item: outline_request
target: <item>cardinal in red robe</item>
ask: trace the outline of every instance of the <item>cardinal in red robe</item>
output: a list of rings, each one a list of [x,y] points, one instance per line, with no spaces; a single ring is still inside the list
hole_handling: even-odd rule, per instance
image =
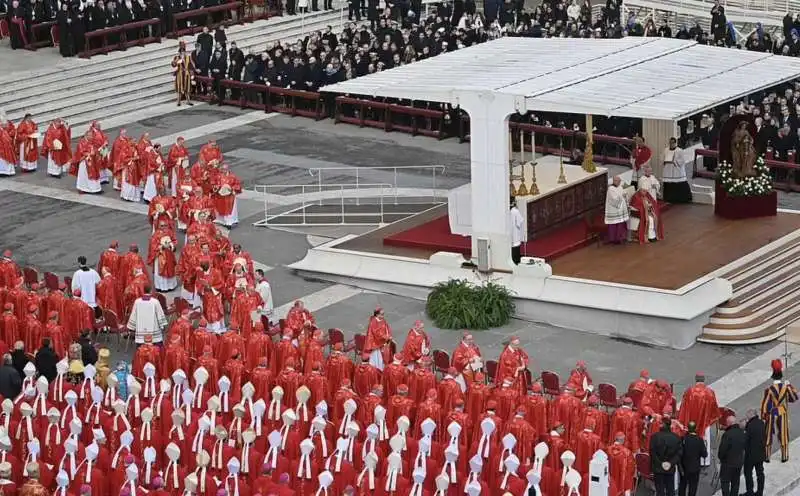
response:
[[[423,436],[422,427],[422,423],[427,419],[431,419],[438,427],[434,432],[434,441],[441,442],[443,434],[446,427],[442,423],[443,412],[438,399],[438,394],[435,389],[429,389],[424,400],[418,403],[416,410],[415,434],[418,438]]]
[[[404,384],[400,384],[397,388],[397,394],[389,398],[387,409],[386,422],[388,426],[394,427],[401,416],[405,416],[410,419],[414,418],[413,412],[415,403],[409,396],[409,390],[408,386]]]
[[[588,405],[586,409],[584,420],[584,428],[591,421],[595,422],[593,431],[599,435],[604,444],[607,444],[611,441],[610,436],[610,417],[608,413],[599,407],[599,398],[595,395],[590,395],[588,399]]]
[[[274,383],[274,377],[267,361],[267,357],[262,357],[261,361],[258,366],[251,370],[250,377],[250,381],[253,385],[255,390],[254,398],[268,398]]]
[[[458,373],[455,367],[449,367],[443,378],[439,383],[438,388],[438,393],[443,412],[449,412],[453,407],[458,399],[463,401],[464,397],[459,384],[456,380]]]
[[[520,348],[520,341],[518,337],[512,336],[507,345],[501,353],[499,359],[495,379],[495,385],[500,386],[506,378],[510,378],[514,381],[513,386],[518,390],[520,395],[524,397],[527,387],[524,378],[523,371],[527,368],[529,361],[528,355],[524,350]]]
[[[163,360],[162,371],[165,376],[170,375],[178,369],[186,371],[190,370],[190,358],[189,353],[179,334],[174,333],[169,335],[168,341],[163,354]]]
[[[678,418],[681,424],[686,425],[691,421],[695,422],[697,426],[697,432],[702,438],[707,439],[708,429],[720,418],[719,409],[715,393],[705,383],[705,375],[701,372],[697,372],[695,376],[695,384],[687,389],[684,393],[680,409]]]
[[[492,393],[493,386],[485,384],[485,377],[481,372],[474,374],[474,382],[469,385],[466,398],[466,411],[469,415],[473,425],[477,425],[478,420],[483,412]]]
[[[162,377],[163,372],[162,367],[161,347],[153,344],[153,337],[151,333],[144,336],[144,343],[139,346],[136,351],[134,356],[131,373],[136,377],[144,377],[143,369],[145,364],[149,362],[156,367],[157,373],[157,377]]]
[[[19,150],[19,159],[22,170],[26,172],[31,172],[36,170],[36,166],[39,151],[38,146],[38,127],[29,114],[25,114],[22,120],[17,127],[15,143]]]
[[[158,194],[150,200],[148,208],[148,219],[154,230],[162,222],[166,224],[168,228],[174,232],[177,228],[177,202],[173,197],[162,194]]]
[[[283,370],[278,375],[275,381],[277,385],[283,388],[284,392],[284,404],[289,408],[294,408],[297,404],[296,394],[297,388],[302,384],[302,376],[295,368],[297,363],[294,358],[289,358],[286,362]]]
[[[562,424],[565,429],[564,437],[569,444],[572,444],[575,438],[580,431],[583,421],[585,410],[585,405],[575,396],[575,392],[570,386],[566,386],[558,397],[553,400],[551,411],[551,422]]]
[[[253,317],[264,304],[261,297],[244,278],[235,291],[230,307],[230,326],[239,329],[244,340],[248,341],[254,327],[254,322]]]
[[[175,252],[178,245],[174,229],[170,228],[167,222],[160,221],[156,230],[152,235],[149,242],[147,264],[153,268],[155,288],[160,291],[173,291],[177,285],[177,261]]]
[[[615,436],[615,442],[606,449],[609,460],[609,479],[613,482],[613,486],[622,494],[626,491],[633,491],[636,466],[633,451],[626,447],[625,433],[621,432],[617,432]]]
[[[661,208],[657,200],[645,189],[639,189],[633,196],[630,201],[631,215],[639,219],[638,229],[636,229],[637,237],[640,244],[662,240],[664,239],[664,231],[661,213]]]
[[[165,163],[171,195],[176,197],[177,193],[177,183],[179,178],[183,173],[184,168],[188,167],[189,157],[189,153],[185,146],[185,142],[184,138],[179,136],[176,140],[176,143],[171,146]]]
[[[482,367],[482,362],[480,350],[474,343],[474,339],[471,333],[464,333],[461,341],[453,352],[452,359],[452,365],[461,376],[462,386],[474,382],[474,373],[480,365]]]
[[[628,396],[623,399],[623,405],[614,412],[611,421],[611,432],[622,432],[625,437],[625,446],[633,453],[638,451],[641,443],[641,439],[643,431],[643,422],[639,412],[632,409],[632,401]]]
[[[273,354],[273,343],[271,338],[265,331],[263,324],[259,322],[254,323],[253,331],[247,341],[245,352],[246,370],[252,370],[260,363],[262,358],[266,358],[269,362]]]
[[[102,280],[96,285],[97,303],[102,309],[112,311],[119,319],[122,318],[123,303],[122,300],[122,292],[118,281],[107,266],[102,268]]]
[[[119,265],[120,273],[118,277],[121,279],[120,282],[122,288],[128,288],[132,279],[135,277],[135,269],[138,268],[142,270],[142,273],[146,275],[146,266],[139,252],[138,244],[131,244],[127,253],[122,256]],[[146,279],[148,283],[150,280]]]
[[[328,380],[328,398],[332,398],[335,393],[340,387],[344,379],[352,380],[354,373],[354,365],[344,352],[342,343],[335,343],[331,353],[328,357],[325,367],[325,374]]]
[[[244,383],[244,377],[246,372],[244,364],[241,359],[241,355],[239,349],[234,349],[230,358],[226,361],[223,367],[223,372],[229,379],[231,384],[230,389],[230,401],[232,405],[240,402],[241,398],[241,390]]]
[[[202,300],[203,306],[203,315],[209,323],[209,329],[214,330],[222,330],[224,323],[224,313],[222,297],[223,281],[221,274],[219,270],[211,267],[209,259],[204,259],[201,263],[196,279],[197,291]]]
[[[370,354],[366,353],[362,353],[361,362],[355,369],[353,376],[353,388],[359,396],[366,396],[371,391],[374,384],[381,384],[381,372],[374,366],[370,362]]]
[[[430,355],[430,340],[424,330],[424,325],[422,321],[417,320],[409,331],[403,346],[402,353],[404,360],[404,365],[414,364],[424,356]]]
[[[18,319],[14,312],[14,304],[10,302],[6,302],[4,305],[4,311],[0,320],[0,338],[7,344],[11,343],[11,344],[15,343],[20,339],[20,335]]]
[[[537,432],[526,418],[526,411],[524,407],[517,407],[515,416],[506,422],[503,437],[507,434],[511,434],[516,438],[517,442],[515,449],[517,456],[524,465],[528,465],[533,461],[534,455],[533,449],[538,440],[539,434],[545,434]]]
[[[436,378],[430,367],[432,363],[430,357],[423,357],[420,361],[418,366],[409,374],[408,382],[409,390],[409,395],[412,400],[416,402],[420,402],[424,399],[427,392],[431,389],[436,389]]]
[[[595,452],[603,447],[603,443],[601,437],[593,431],[595,427],[594,422],[591,420],[586,423],[585,428],[577,435],[575,443],[575,454],[576,458],[574,468],[583,476],[588,475],[589,463]]]
[[[296,339],[305,326],[306,322],[316,323],[312,313],[306,309],[302,301],[297,300],[287,313],[286,320],[286,327],[292,331],[292,337]]]
[[[300,354],[296,345],[293,341],[291,330],[288,328],[284,330],[281,340],[276,344],[274,358],[272,361],[272,366],[273,374],[276,375],[286,367],[286,363],[291,360],[296,364],[300,362]]]
[[[497,415],[505,421],[513,417],[520,399],[518,390],[512,386],[514,381],[510,378],[507,378],[500,388],[495,388],[492,395],[492,399],[497,403]]]
[[[45,134],[41,150],[41,156],[48,159],[48,174],[59,177],[64,173],[69,171],[69,164],[72,157],[71,146],[71,129],[64,122],[61,118],[57,118],[51,122]]]
[[[389,363],[391,356],[390,343],[392,340],[391,328],[387,322],[382,308],[378,307],[370,318],[364,346],[364,351],[371,354],[371,361],[379,370],[383,370],[386,363]]]
[[[242,186],[240,181],[236,175],[232,173],[226,164],[222,164],[219,174],[214,175],[211,181],[211,191],[217,217],[219,222],[227,226],[235,225],[238,221],[238,215],[236,201],[236,196],[242,192]]]
[[[579,360],[576,364],[575,368],[571,371],[567,383],[568,386],[572,387],[575,392],[575,394],[578,398],[582,399],[589,393],[588,389],[591,389],[592,384],[592,379],[587,370],[586,369],[586,364],[583,360]]]
[[[224,333],[218,340],[218,345],[215,350],[218,361],[223,364],[230,358],[233,356],[234,352],[238,352],[244,348],[245,342],[240,333],[239,333],[234,326],[232,329]]]
[[[324,360],[324,350],[325,340],[324,340],[321,329],[316,329],[310,334],[305,334],[301,336],[300,349],[300,353],[302,357],[303,371],[307,375],[311,370],[312,364]]]
[[[561,472],[563,465],[561,461],[561,457],[564,452],[571,448],[563,437],[564,429],[563,425],[557,424],[547,437],[547,442],[549,449],[549,453],[545,461],[545,465],[555,471]]]
[[[58,324],[58,313],[52,310],[48,315],[48,320],[44,332],[44,337],[49,338],[52,347],[57,356],[62,357],[66,357],[67,343],[62,326]]]
[[[171,337],[174,335],[178,337],[179,341],[187,350],[190,348],[192,332],[192,324],[189,318],[190,313],[188,309],[184,309],[178,317],[178,318],[172,321],[168,328],[167,335]],[[171,373],[170,369],[164,369],[166,370]]]
[[[25,321],[23,331],[23,340],[25,344],[25,349],[30,350],[36,350],[41,343],[41,339],[43,335],[43,327],[38,313],[39,309],[37,305],[31,303],[28,307],[28,314]]]

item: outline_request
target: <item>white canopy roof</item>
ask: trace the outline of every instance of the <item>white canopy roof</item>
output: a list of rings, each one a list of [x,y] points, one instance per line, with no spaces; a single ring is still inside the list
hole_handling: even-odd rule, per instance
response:
[[[704,46],[691,41],[662,38],[627,37],[622,39],[524,38],[504,38],[430,58],[422,61],[324,87],[323,91],[369,96],[457,103],[459,94],[466,92],[497,92],[525,98],[527,109],[531,110],[670,120],[677,120],[729,101],[734,100],[800,76],[800,59],[742,50]]]

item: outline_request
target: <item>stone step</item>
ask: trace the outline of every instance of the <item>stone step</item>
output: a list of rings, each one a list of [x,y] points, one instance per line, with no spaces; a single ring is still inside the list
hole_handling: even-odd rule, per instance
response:
[[[733,278],[726,278],[732,283],[733,287],[734,297],[745,293],[752,290],[754,286],[760,286],[767,276],[781,271],[784,266],[797,258],[800,253],[800,244],[793,243],[784,249],[774,252],[770,258],[762,260],[758,260],[749,264],[747,270],[743,271]]]
[[[22,90],[30,86],[31,80],[35,80],[37,84],[64,80],[102,72],[111,67],[131,66],[158,57],[172,57],[176,51],[177,40],[165,39],[160,43],[149,44],[142,47],[136,47],[123,51],[117,51],[87,59],[72,58],[66,61],[55,71],[51,68],[38,71],[30,71],[10,74],[0,78],[0,95]],[[307,14],[304,21],[300,16],[284,16],[242,25],[234,25],[226,29],[229,40],[235,40],[238,36],[247,37],[248,32],[259,34],[291,31],[296,28],[301,28],[304,22],[307,31],[313,30],[312,24],[323,22],[329,24],[339,19],[339,12],[330,11]],[[192,49],[196,36],[184,38],[188,48]]]
[[[710,317],[710,323],[715,324],[739,324],[749,322],[756,318],[769,315],[780,309],[786,298],[794,298],[800,296],[800,275],[789,280],[786,284],[770,292],[763,295],[758,299],[753,301],[748,301],[747,304],[740,307],[738,312],[732,313],[723,313],[718,311]]]
[[[784,260],[776,267],[771,266],[764,270],[764,277],[747,286],[742,290],[734,290],[732,298],[722,306],[724,314],[729,310],[736,312],[742,306],[754,299],[758,299],[770,294],[779,289],[792,279],[800,267],[800,260],[796,260],[788,261]]]
[[[800,236],[786,242],[739,266],[719,276],[729,281],[733,284],[744,278],[745,273],[751,272],[753,267],[768,261],[781,254],[794,249],[796,247],[800,246]]]
[[[794,295],[788,295],[777,300],[781,305],[777,306],[771,314],[763,316],[757,316],[748,322],[736,324],[708,324],[703,327],[703,333],[699,339],[725,340],[728,344],[746,344],[742,341],[750,342],[754,339],[765,339],[770,336],[777,335],[789,324],[800,319],[800,296]]]
[[[36,86],[28,89],[18,103],[16,98],[6,107],[9,119],[18,120],[27,112],[33,113],[40,127],[56,117],[66,118],[73,126],[79,124],[75,117],[95,112],[94,117],[79,117],[88,120],[107,118],[113,115],[120,115],[112,107],[116,101],[126,104],[130,101],[128,95],[142,94],[147,96],[145,107],[166,102],[174,98],[171,68],[169,64],[174,53],[173,49],[160,55],[156,55],[144,62],[131,64],[123,57],[121,67],[102,72],[93,72],[81,79],[76,77],[61,81],[46,83],[44,88]],[[250,29],[240,30],[241,36],[229,33],[229,41],[236,41],[238,46],[245,51],[252,47],[263,48],[268,42],[289,40],[304,33],[323,28],[339,15],[329,12],[307,18],[304,23],[296,17],[290,18],[291,22],[283,22],[280,30]],[[64,94],[70,95],[66,100],[59,97]],[[150,100],[159,95],[158,102]],[[26,93],[32,97],[25,98]]]

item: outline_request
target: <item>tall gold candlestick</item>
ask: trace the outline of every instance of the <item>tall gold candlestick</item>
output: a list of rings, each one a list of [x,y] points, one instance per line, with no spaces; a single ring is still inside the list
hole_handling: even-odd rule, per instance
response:
[[[584,154],[584,158],[582,167],[586,172],[593,173],[597,170],[595,165],[593,162],[593,132],[592,115],[587,113],[586,118],[586,144]]]

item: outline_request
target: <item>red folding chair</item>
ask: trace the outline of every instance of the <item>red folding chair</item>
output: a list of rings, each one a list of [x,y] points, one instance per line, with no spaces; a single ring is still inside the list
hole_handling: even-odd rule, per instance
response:
[[[494,360],[487,360],[485,364],[486,378],[488,383],[494,383],[497,371],[498,366],[498,362]]]
[[[358,358],[364,351],[366,339],[366,335],[360,333],[355,335],[354,336],[354,352]]]
[[[543,371],[541,375],[542,379],[542,383],[543,389],[545,394],[552,396],[556,396],[560,394],[560,381],[559,376],[555,372],[549,371]]]
[[[29,288],[33,284],[38,284],[39,280],[38,271],[31,267],[23,267],[23,274],[24,282]]]
[[[336,343],[340,343],[344,344],[344,336],[343,332],[339,329],[335,328],[330,328],[328,331],[328,337],[329,353],[333,347]]]
[[[151,294],[158,300],[161,305],[162,309],[164,312],[166,317],[169,318],[171,314],[170,311],[171,309],[174,313],[174,308],[172,309],[168,307],[166,297],[161,293],[155,292]]]
[[[397,351],[397,346],[396,342],[392,339],[389,343],[390,355],[393,358]]]
[[[50,291],[54,291],[58,290],[59,284],[59,279],[57,275],[51,272],[45,272],[44,277],[44,283],[46,288]]]
[[[72,292],[72,288],[71,284],[72,282],[72,278],[68,276],[65,276],[64,278],[64,282],[66,287],[66,290],[71,296]]]
[[[9,27],[8,23],[6,19],[2,19],[1,21],[0,19],[0,39],[9,37],[10,34]]]
[[[654,478],[652,471],[650,454],[644,452],[640,452],[635,454],[635,462],[637,471],[634,489],[633,493],[636,494],[640,484],[641,484],[642,480],[652,482],[653,484]]]
[[[615,408],[619,406],[619,401],[617,391],[615,386],[611,384],[606,383],[602,383],[598,385],[598,393],[600,404],[608,409],[609,408]]]
[[[445,351],[438,349],[432,351],[432,357],[435,369],[435,372],[443,375],[446,374],[451,362],[449,354]]]
[[[50,32],[51,40],[53,44],[53,46],[59,46],[59,30],[57,25],[51,27]]]
[[[533,384],[532,374],[531,370],[526,368],[523,372],[523,377],[525,390],[527,391],[531,388]]]
[[[120,324],[118,317],[112,310],[104,310],[103,318],[106,330],[109,334],[109,339],[111,335],[117,335],[118,345],[119,347],[121,344],[121,340],[124,339],[125,341],[124,351],[127,352],[130,340],[128,337],[129,332],[127,328],[124,324]]]
[[[632,402],[634,408],[638,409],[641,403],[643,395],[643,392],[639,390],[633,390],[629,391],[627,396],[631,398]]]

